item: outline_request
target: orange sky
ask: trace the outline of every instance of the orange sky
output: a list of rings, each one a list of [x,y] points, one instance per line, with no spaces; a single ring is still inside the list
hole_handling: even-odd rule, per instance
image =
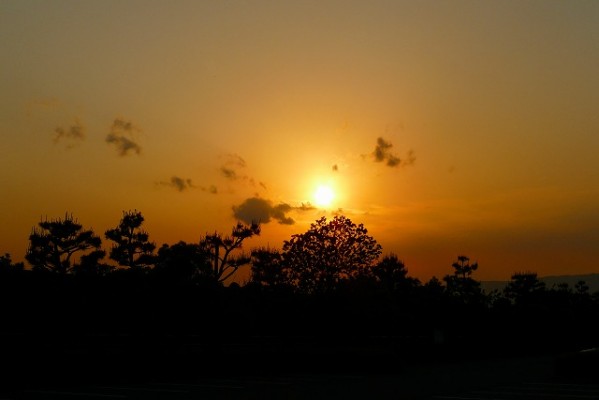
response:
[[[478,279],[507,279],[514,271],[534,271],[544,275],[599,272],[599,115],[599,2],[587,1],[251,1],[4,1],[0,3],[0,46],[3,56],[0,77],[0,176],[3,204],[0,214],[0,251],[23,261],[30,229],[43,217],[59,217],[70,211],[86,226],[101,234],[118,223],[123,210],[138,209],[146,216],[146,228],[156,244],[198,240],[205,232],[228,231],[239,217],[268,216],[260,237],[247,242],[247,249],[266,244],[278,248],[291,234],[304,232],[319,216],[341,212],[356,223],[363,223],[388,252],[403,258],[411,275],[424,279],[449,273],[458,253],[479,261]],[[336,194],[331,207],[306,209],[320,183],[330,184]]]

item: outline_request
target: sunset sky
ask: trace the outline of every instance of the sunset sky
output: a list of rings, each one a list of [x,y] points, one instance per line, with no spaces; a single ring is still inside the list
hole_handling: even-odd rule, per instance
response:
[[[383,254],[395,253],[404,261],[410,274],[423,280],[451,273],[451,263],[462,253],[481,265],[474,277],[485,280],[507,280],[515,271],[532,271],[542,275],[599,273],[599,1],[462,1],[352,1],[348,0],[288,1],[58,1],[3,0],[0,4],[0,181],[3,205],[0,209],[0,253],[23,262],[31,228],[43,218],[57,218],[70,211],[83,225],[101,235],[118,223],[124,210],[139,209],[146,218],[145,227],[156,244],[197,241],[204,233],[228,232],[237,220],[262,219],[262,235],[245,243],[246,250],[260,246],[280,247],[292,234],[305,232],[316,219],[340,213],[363,225],[383,247]],[[319,205],[313,194],[323,184],[334,196],[330,205]]]

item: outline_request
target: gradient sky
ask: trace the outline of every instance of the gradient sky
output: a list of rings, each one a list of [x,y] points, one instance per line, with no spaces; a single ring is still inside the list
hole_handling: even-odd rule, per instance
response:
[[[30,231],[41,219],[59,217],[70,211],[85,226],[100,234],[117,224],[124,210],[135,209],[143,212],[150,238],[157,243],[194,242],[207,232],[228,232],[238,218],[260,217],[263,222],[262,236],[248,240],[245,249],[266,245],[278,249],[292,234],[305,232],[317,218],[340,212],[356,223],[363,223],[387,253],[396,253],[406,264],[410,275],[423,279],[448,274],[458,254],[466,254],[481,265],[474,277],[507,280],[514,271],[533,271],[541,275],[599,273],[599,1],[460,1],[321,1],[56,1],[4,0],[0,4],[0,179],[3,206],[0,210],[0,253],[10,252],[14,260],[23,261]],[[330,184],[336,196],[330,208],[314,207],[313,193],[320,183]]]

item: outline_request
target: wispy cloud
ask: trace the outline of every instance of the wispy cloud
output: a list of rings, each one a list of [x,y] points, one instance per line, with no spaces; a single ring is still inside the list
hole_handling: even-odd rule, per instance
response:
[[[238,181],[248,183],[252,186],[255,187],[259,186],[266,190],[267,186],[264,182],[258,181],[248,175],[245,171],[247,164],[243,158],[237,154],[233,153],[230,153],[223,156],[225,159],[219,170],[220,174],[228,180],[231,181]]]
[[[225,167],[227,166],[222,166],[220,169],[221,174],[226,178],[231,180],[235,180],[238,179],[238,176],[235,170],[231,168]]]
[[[63,127],[59,127],[55,128],[54,132],[54,136],[53,140],[54,144],[62,143],[66,143],[66,147],[70,148],[74,147],[77,143],[83,141],[85,138],[85,128],[81,122],[77,118],[73,124],[65,128]]]
[[[246,168],[246,161],[242,157],[234,153],[224,154],[223,158],[225,159],[220,169],[221,174],[226,178],[230,180],[247,179],[247,176],[239,172],[245,168]]]
[[[198,186],[193,183],[192,179],[188,178],[184,178],[177,176],[172,176],[169,181],[161,181],[156,183],[159,185],[169,187],[178,191],[183,192],[192,189],[198,189],[204,192],[213,194],[217,194],[218,190],[215,185],[203,186]]]
[[[307,211],[315,208],[308,204],[303,204],[299,207],[295,207],[285,203],[274,204],[272,201],[257,197],[253,197],[245,200],[238,206],[233,206],[234,217],[246,223],[257,222],[263,224],[269,223],[272,219],[280,224],[289,225],[294,224],[295,220],[287,215],[289,213],[293,211]]]
[[[118,117],[113,122],[110,131],[106,137],[105,141],[110,144],[115,146],[119,156],[126,156],[132,153],[139,154],[141,153],[141,146],[135,141],[135,137],[141,130],[130,122]]]
[[[200,190],[213,194],[217,194],[218,192],[218,190],[216,186],[214,185],[210,185],[206,187],[203,187],[205,186],[200,187]]]
[[[33,117],[41,111],[56,110],[62,107],[62,103],[58,99],[54,98],[46,98],[44,99],[38,99],[30,101],[25,105],[25,110],[27,117]]]

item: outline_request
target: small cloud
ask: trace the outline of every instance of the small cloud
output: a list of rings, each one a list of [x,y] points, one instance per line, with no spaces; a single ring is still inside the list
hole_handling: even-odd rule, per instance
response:
[[[131,122],[117,117],[113,122],[110,131],[105,140],[107,143],[115,145],[119,156],[126,156],[132,152],[136,154],[141,154],[141,147],[135,140],[136,133],[141,130],[135,126]]]
[[[405,166],[409,166],[414,164],[416,160],[416,158],[413,150],[409,150],[407,156],[403,161],[402,165]]]
[[[174,187],[179,191],[183,191],[189,188],[193,188],[194,187],[192,183],[191,179],[184,179],[176,176],[172,176],[174,177],[171,177],[171,185]]]
[[[215,185],[211,185],[207,187],[200,187],[200,190],[213,194],[217,194],[218,192],[217,188]]]
[[[386,165],[390,167],[394,167],[398,166],[401,162],[400,158],[396,156],[392,155],[388,155]]]
[[[380,162],[384,161],[387,157],[388,153],[388,151],[392,146],[392,144],[387,142],[381,137],[380,137],[378,138],[377,139],[377,144],[373,153],[373,156],[376,162]]]
[[[220,169],[221,174],[226,178],[230,180],[235,180],[239,179],[248,180],[249,178],[245,175],[239,173],[238,170],[243,169],[247,166],[246,161],[240,156],[237,154],[232,153],[224,155],[225,160],[223,164]]]
[[[237,154],[232,153],[226,155],[227,160],[225,164],[228,165],[232,165],[241,168],[245,168],[246,166],[246,162],[242,157]]]
[[[316,207],[312,206],[311,203],[307,202],[308,203],[302,203],[301,206],[300,206],[295,209],[302,211],[309,211],[316,210]]]
[[[220,169],[222,175],[228,179],[232,180],[236,180],[238,177],[236,172],[232,169],[225,166],[222,166]]]
[[[75,146],[76,142],[79,142],[85,139],[85,128],[79,120],[75,120],[75,122],[70,126],[66,128],[61,127],[57,127],[54,131],[55,135],[53,140],[54,144],[61,142],[67,142],[66,147],[71,148]]]
[[[234,217],[246,223],[257,222],[263,224],[269,223],[272,220],[276,220],[279,224],[290,225],[296,223],[292,218],[285,215],[297,208],[285,203],[280,203],[275,205],[269,200],[257,197],[253,197],[245,200],[244,202],[237,206],[233,206]]]
[[[381,137],[377,138],[377,143],[374,150],[371,154],[375,162],[385,162],[386,165],[393,168],[393,167],[406,166],[413,165],[415,161],[415,156],[412,150],[409,151],[406,158],[402,160],[396,155],[391,153],[392,144]]]
[[[232,153],[222,156],[225,160],[219,169],[220,174],[227,179],[231,181],[236,181],[246,183],[253,187],[259,186],[266,190],[268,189],[263,182],[258,182],[252,177],[243,171],[247,165],[246,161],[240,156],[237,154]]]
[[[173,188],[180,192],[182,192],[188,189],[195,188],[193,184],[191,179],[186,179],[176,176],[172,176],[170,180],[171,181],[165,182],[163,181],[159,182],[160,185],[172,187]]]

